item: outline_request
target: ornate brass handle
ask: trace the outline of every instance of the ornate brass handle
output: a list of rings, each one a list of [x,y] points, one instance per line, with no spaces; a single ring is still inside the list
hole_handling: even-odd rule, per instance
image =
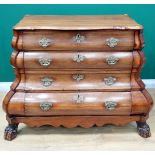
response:
[[[39,40],[39,45],[44,48],[47,48],[51,43],[51,39],[49,39],[44,37]]]
[[[113,101],[107,101],[104,103],[107,110],[112,111],[110,110],[115,110],[116,106],[117,106],[117,102]]]
[[[51,58],[43,57],[44,58],[39,58],[39,60],[38,60],[41,66],[46,67],[48,67],[51,63],[52,59]]]
[[[111,48],[113,48],[118,45],[119,39],[111,37],[111,38],[106,39],[106,45],[107,45]]]
[[[84,75],[82,74],[76,74],[72,76],[74,80],[79,81],[84,79]]]
[[[105,84],[109,86],[113,85],[116,81],[116,78],[111,76],[104,78],[104,80]]]
[[[106,58],[106,63],[107,61],[108,65],[115,65],[119,60],[120,59],[114,56],[110,56]]]
[[[77,34],[77,35],[73,37],[73,41],[77,43],[80,43],[84,41],[85,39],[85,37],[80,35],[81,34]]]
[[[41,110],[46,111],[50,110],[52,106],[52,103],[50,102],[41,102],[40,105]]]
[[[73,61],[77,62],[78,63],[82,61],[84,61],[85,57],[85,56],[78,54],[77,54],[73,57]]]
[[[51,84],[55,81],[53,79],[46,77],[45,77],[41,79],[41,82],[43,86],[47,87],[51,85],[53,85]]]
[[[83,96],[79,94],[75,94],[77,95],[73,96],[73,101],[77,103],[81,103],[84,102],[84,96]]]

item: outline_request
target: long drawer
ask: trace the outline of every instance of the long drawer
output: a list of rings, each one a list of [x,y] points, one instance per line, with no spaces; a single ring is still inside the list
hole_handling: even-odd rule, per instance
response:
[[[103,74],[103,73],[84,72],[80,71],[68,72],[58,72],[52,73],[46,72],[44,73],[40,71],[36,71],[32,73],[21,74],[21,81],[17,88],[17,90],[23,90],[34,91],[41,90],[39,91],[46,90],[50,90],[48,91],[55,90],[95,90],[120,91],[129,90],[131,89],[130,78],[130,73],[107,73]]]
[[[130,30],[127,31],[123,30],[97,30],[77,31],[47,31],[38,30],[34,31],[23,31],[20,35],[17,44],[17,48],[21,50],[133,50],[135,45],[134,40],[134,31]]]
[[[38,52],[29,51],[27,52],[20,52],[16,58],[16,67],[21,68],[34,69],[38,68],[47,69],[64,69],[68,68],[73,69],[84,69],[91,68],[95,69],[96,68],[101,69],[99,68],[115,69],[119,69],[117,68],[124,69],[128,69],[130,70],[133,66],[134,68],[139,67],[140,61],[140,56],[138,52],[137,51],[131,52],[125,52],[127,51],[121,52],[104,52],[102,51],[98,52],[82,51],[84,52],[70,51],[52,51],[48,52],[44,51]]]
[[[95,93],[91,92],[91,93],[42,93],[29,93],[25,94],[25,96],[19,98],[18,96],[23,95],[22,93],[16,93],[13,98],[10,102],[10,110],[13,103],[17,103],[15,100],[17,97],[24,106],[24,111],[25,115],[119,115],[129,115],[131,110],[131,100],[130,93],[128,92],[123,92],[122,94],[118,93],[96,92]],[[25,104],[24,102],[25,99]]]
[[[145,113],[149,110],[149,106],[145,97],[140,91],[136,91],[132,92],[77,92],[43,93],[26,93],[18,92],[14,94],[9,103],[8,108],[8,113],[11,114],[21,115],[34,116],[61,115],[122,115],[141,114]]]

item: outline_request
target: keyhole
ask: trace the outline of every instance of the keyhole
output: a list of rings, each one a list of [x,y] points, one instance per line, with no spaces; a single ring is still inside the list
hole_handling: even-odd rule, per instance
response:
[[[78,101],[80,99],[80,95],[78,93]]]
[[[80,39],[80,34],[77,34],[77,38]]]

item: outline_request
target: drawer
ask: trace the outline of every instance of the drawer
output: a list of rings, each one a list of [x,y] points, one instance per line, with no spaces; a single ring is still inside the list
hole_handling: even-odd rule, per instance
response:
[[[29,68],[27,69],[34,68],[40,68],[49,69],[47,68],[56,69],[63,69],[68,68],[72,69],[97,68],[118,69],[116,68],[130,69],[132,68],[133,60],[133,56],[132,52],[102,52],[104,51],[96,52],[89,52],[91,51],[86,52],[82,52],[72,51],[73,52],[68,51],[64,51],[58,52],[60,51],[46,52],[47,51],[36,52],[30,51],[32,52],[20,52],[17,57],[16,60],[16,64],[18,68]]]
[[[77,31],[64,31],[60,30],[50,31],[41,31],[37,30],[39,31],[23,31],[20,36],[17,43],[17,47],[18,49],[29,50],[133,50],[135,44],[134,41],[134,31],[130,30],[127,31],[123,30],[97,30]]]
[[[123,74],[119,73],[115,74],[111,73],[110,74],[106,73],[107,74],[97,73],[91,73],[93,72],[87,73],[76,72],[68,73],[62,73],[60,72],[51,74],[47,73],[35,72],[36,73],[26,74],[22,74],[22,78],[20,83],[17,88],[17,90],[26,90],[30,91],[41,90],[39,91],[46,90],[94,90],[101,90],[114,91],[129,90],[131,89],[130,80],[130,74]]]
[[[21,97],[19,98],[21,103],[21,105],[23,105],[25,115],[39,116],[43,115],[130,115],[131,109],[131,99],[130,92],[122,92],[124,93],[116,92],[79,92],[81,93],[76,92],[73,92],[69,93],[25,93],[23,100],[23,102]],[[11,101],[11,103],[9,108],[10,110],[12,105],[17,103],[19,101],[15,101],[15,98],[19,96],[24,96],[22,95],[18,95],[21,93],[16,93]]]
[[[8,112],[9,114],[14,115],[25,115],[29,116],[54,115],[124,115],[147,114],[152,104],[151,102],[148,102],[147,97],[141,91],[121,92],[79,92],[75,91],[77,92],[59,92],[47,93],[43,92],[37,93],[32,93],[16,92],[12,97],[7,106]]]

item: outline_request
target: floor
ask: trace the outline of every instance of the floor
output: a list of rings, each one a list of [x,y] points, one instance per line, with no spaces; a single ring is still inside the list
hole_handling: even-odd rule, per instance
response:
[[[67,129],[62,127],[58,128],[46,127],[48,126],[37,128],[30,128],[24,125],[25,124],[20,124],[18,137],[14,140],[10,142],[3,140],[3,131],[7,124],[5,120],[5,114],[2,110],[0,105],[0,123],[1,121],[0,128],[0,150],[23,150],[21,151],[28,150],[54,150],[58,151],[65,150],[89,150],[87,151],[96,150],[155,150],[155,108],[151,111],[150,116],[148,123],[150,126],[152,134],[152,137],[148,138],[149,139],[144,139],[139,136],[136,131],[136,124],[134,123],[129,124],[123,127],[118,127],[110,125],[105,126],[100,128],[94,127],[89,129],[77,128],[71,129]],[[155,89],[150,89],[149,91],[154,99],[155,102]],[[0,101],[2,102],[5,92],[0,93]]]

